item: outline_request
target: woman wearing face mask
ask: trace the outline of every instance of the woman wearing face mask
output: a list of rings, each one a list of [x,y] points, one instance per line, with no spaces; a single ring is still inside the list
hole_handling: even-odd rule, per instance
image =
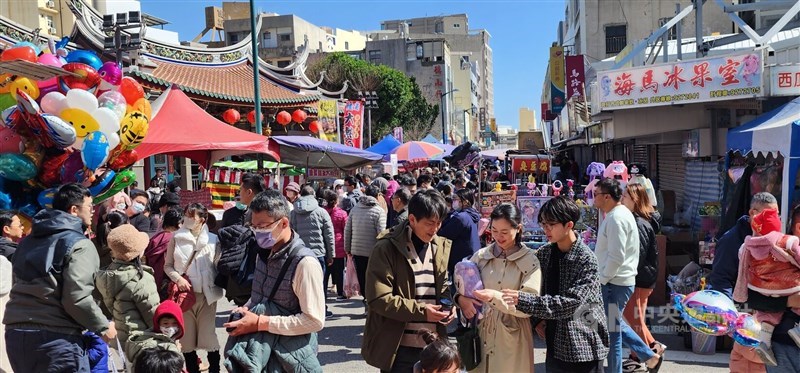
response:
[[[216,373],[220,371],[219,343],[215,331],[215,318],[218,300],[222,298],[223,290],[214,284],[216,273],[216,266],[214,262],[218,254],[218,241],[217,236],[209,232],[206,223],[208,219],[208,211],[202,204],[194,203],[185,208],[182,227],[175,232],[168,246],[165,261],[165,274],[182,290],[193,290],[197,300],[191,309],[183,313],[185,325],[184,336],[181,340],[181,349],[185,357],[187,370],[191,373],[200,372],[196,350],[204,350],[208,351],[209,372]],[[189,281],[181,277],[184,273],[188,276]]]
[[[528,315],[507,304],[503,299],[502,289],[511,289],[533,294],[539,296],[541,285],[541,271],[539,261],[534,252],[521,243],[522,226],[520,213],[515,205],[506,203],[496,207],[491,214],[491,232],[495,242],[491,245],[481,249],[469,259],[478,266],[485,289],[474,291],[472,295],[459,295],[456,299],[465,317],[470,320],[475,317],[478,307],[482,307],[483,317],[478,324],[481,339],[483,343],[482,360],[474,372],[533,372],[534,362],[532,330]]]
[[[450,239],[452,242],[451,254],[448,262],[448,271],[452,274],[456,263],[467,257],[471,256],[480,249],[480,242],[478,232],[478,223],[481,217],[477,210],[473,207],[475,199],[475,191],[471,189],[461,189],[454,194],[451,214],[446,218],[438,232],[438,235]]]

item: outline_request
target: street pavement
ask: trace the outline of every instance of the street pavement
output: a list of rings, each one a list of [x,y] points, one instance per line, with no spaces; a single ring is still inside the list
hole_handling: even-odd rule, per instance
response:
[[[361,339],[365,320],[361,298],[339,301],[329,296],[328,306],[335,316],[326,320],[325,328],[319,333],[319,352],[318,357],[325,372],[339,373],[374,372],[379,371],[367,365],[360,354]],[[682,339],[676,336],[657,335],[657,338],[669,346],[660,372],[673,373],[701,373],[728,372],[727,365],[730,356],[726,353],[719,353],[712,355],[698,355],[684,349]],[[222,327],[234,305],[220,300],[217,316],[217,333],[221,346],[225,345],[227,334]],[[536,344],[535,355],[536,365],[534,369],[538,372],[544,372],[545,350],[544,342],[535,337]]]

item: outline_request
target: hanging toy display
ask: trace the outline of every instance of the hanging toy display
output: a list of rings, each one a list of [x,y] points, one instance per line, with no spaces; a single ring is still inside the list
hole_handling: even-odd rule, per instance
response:
[[[603,174],[603,178],[609,178],[617,180],[620,184],[623,191],[627,186],[629,178],[628,169],[623,161],[614,161],[606,167]]]
[[[599,180],[601,180],[605,171],[605,164],[597,162],[592,162],[587,168],[586,173],[590,180],[584,190],[585,196],[586,201],[589,206],[593,205],[594,198],[593,193],[593,189]]]
[[[570,200],[574,200],[575,199],[574,184],[574,180],[570,179],[568,179],[567,182],[567,195]]]
[[[646,175],[646,167],[638,164],[631,164],[628,169],[630,175],[629,184],[639,184],[644,187],[649,199],[652,206],[657,206],[657,199],[653,185],[650,179]]]
[[[563,189],[563,183],[559,180],[555,180],[552,185],[553,195],[555,197],[559,197],[561,192]]]

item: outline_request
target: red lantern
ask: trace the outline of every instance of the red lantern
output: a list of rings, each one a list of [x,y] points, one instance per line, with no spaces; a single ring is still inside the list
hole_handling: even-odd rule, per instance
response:
[[[302,110],[298,109],[293,112],[292,116],[292,120],[297,123],[301,124],[305,121],[307,117],[307,113]]]
[[[222,117],[225,122],[231,125],[239,121],[241,117],[239,112],[237,110],[233,109],[229,109],[224,112],[223,113]]]
[[[252,125],[254,125],[256,121],[255,118],[255,112],[254,110],[250,112],[249,111],[247,118],[248,122]],[[261,120],[262,122],[264,117],[261,113]]]
[[[309,125],[309,129],[311,132],[316,134],[320,132],[320,128],[321,129],[319,124],[318,121],[314,120]]]
[[[282,111],[277,114],[276,120],[280,125],[285,126],[292,122],[292,117],[289,113],[285,111]]]

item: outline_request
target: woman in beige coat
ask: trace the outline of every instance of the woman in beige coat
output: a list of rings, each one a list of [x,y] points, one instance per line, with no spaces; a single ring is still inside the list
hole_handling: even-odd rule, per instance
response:
[[[491,231],[495,242],[474,254],[470,260],[478,265],[485,289],[474,292],[473,297],[458,296],[457,301],[466,318],[472,318],[482,305],[483,316],[478,325],[483,346],[481,363],[473,372],[534,372],[534,351],[533,336],[528,315],[516,310],[515,306],[509,306],[503,301],[501,290],[508,288],[531,293],[536,295],[540,294],[541,274],[539,262],[533,251],[521,244],[522,225],[520,211],[513,204],[501,204],[491,213]]]

